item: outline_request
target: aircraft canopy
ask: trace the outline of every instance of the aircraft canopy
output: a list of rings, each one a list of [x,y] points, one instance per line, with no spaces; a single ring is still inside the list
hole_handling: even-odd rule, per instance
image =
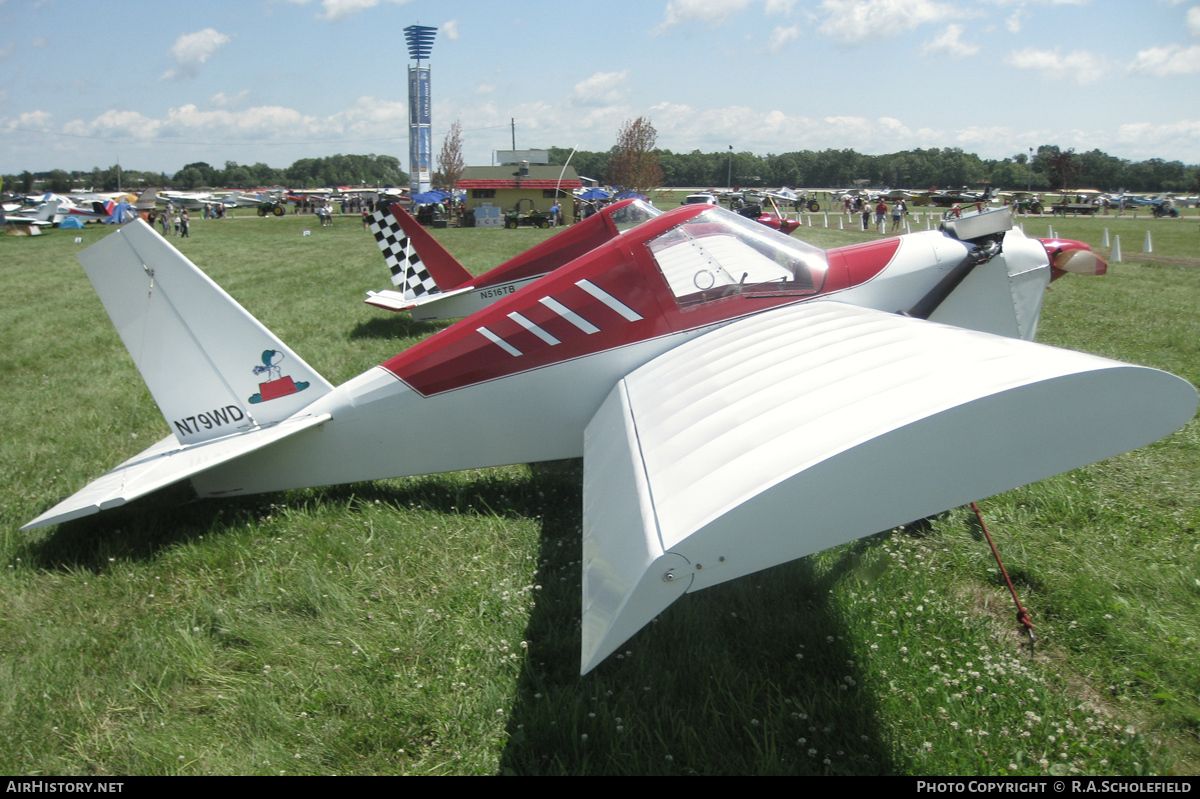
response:
[[[828,268],[828,259],[824,250],[784,235],[735,214],[723,213],[714,209],[697,215],[651,240],[647,245],[680,306],[684,307],[736,294],[778,292],[801,295],[816,294],[823,288]]]

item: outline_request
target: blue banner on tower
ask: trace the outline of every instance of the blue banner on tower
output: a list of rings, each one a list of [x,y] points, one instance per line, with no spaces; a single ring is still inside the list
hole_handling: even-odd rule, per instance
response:
[[[410,123],[416,125],[431,125],[431,90],[430,69],[426,67],[410,67],[409,72]]]

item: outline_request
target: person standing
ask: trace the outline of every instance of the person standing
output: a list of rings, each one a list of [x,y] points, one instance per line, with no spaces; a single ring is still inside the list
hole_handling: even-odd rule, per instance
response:
[[[189,222],[190,220],[188,212],[186,208],[184,208],[180,216],[180,238],[189,238]]]

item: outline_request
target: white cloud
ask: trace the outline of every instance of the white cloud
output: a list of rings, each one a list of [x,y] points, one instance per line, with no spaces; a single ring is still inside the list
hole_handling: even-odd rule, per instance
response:
[[[63,132],[78,136],[101,137],[125,137],[139,139],[153,138],[162,128],[162,122],[145,116],[136,111],[126,111],[108,110],[89,122],[74,119],[63,126]]]
[[[478,85],[475,90],[475,94],[487,94],[492,93],[496,89],[495,85],[487,82],[485,82]]]
[[[453,41],[459,39],[458,22],[457,18],[444,23],[440,28],[447,38]]]
[[[11,56],[14,49],[14,43],[10,41],[7,44],[0,48],[0,61],[7,61]]]
[[[353,16],[366,9],[372,8],[378,4],[380,0],[322,0],[323,13],[319,16],[330,21],[336,21]]]
[[[838,147],[852,148],[862,152],[888,152],[915,147],[943,146],[948,133],[927,128],[914,129],[893,118],[870,119],[856,116],[834,116],[819,118],[792,116],[778,110],[763,112],[741,106],[707,109],[672,103],[661,103],[650,108],[649,112],[659,133],[659,144],[677,151],[696,149],[704,151],[725,150],[730,142],[736,142],[736,149],[759,152],[825,149],[835,140]]]
[[[137,112],[109,110],[90,120],[75,119],[62,126],[62,132],[78,136],[106,138],[129,138],[147,142],[180,140],[197,144],[208,142],[220,147],[239,141],[262,142],[276,140],[290,142],[297,140],[394,138],[396,130],[407,124],[407,102],[390,102],[365,95],[345,109],[324,117],[303,114],[295,109],[274,105],[257,106],[240,110],[224,108],[204,111],[192,103],[169,109],[163,118],[149,118]],[[23,118],[17,123],[23,127],[46,129],[50,121],[48,113],[39,118]]]
[[[232,96],[227,95],[223,92],[219,92],[210,98],[210,103],[218,107],[227,107],[238,103],[249,95],[249,90],[245,89]]]
[[[797,0],[766,0],[765,7],[765,12],[768,16],[781,14],[785,16],[790,16]]]
[[[11,133],[12,132],[43,131],[48,129],[53,117],[49,112],[39,111],[22,113],[15,119],[4,119],[0,125],[0,130]]]
[[[1193,36],[1200,36],[1200,6],[1194,6],[1188,10],[1186,17],[1186,22],[1189,34]]]
[[[380,4],[381,0],[322,0],[323,13],[318,16],[329,21],[337,21],[354,16],[363,11],[374,7]],[[400,6],[410,1],[409,0],[388,0]]]
[[[920,25],[965,16],[964,12],[953,4],[928,0],[822,0],[821,9],[827,17],[820,27],[820,31],[842,44],[858,44],[869,39],[895,36],[914,29]]]
[[[1000,6],[1010,6],[1015,5],[1020,7],[1024,7],[1030,5],[1069,5],[1082,6],[1090,4],[1091,0],[989,0],[992,4]],[[1184,0],[1173,0],[1176,2],[1180,2]]]
[[[31,46],[39,49],[47,47],[49,43],[45,37],[37,37],[31,42]]]
[[[194,33],[181,35],[176,41],[170,52],[176,63],[175,67],[168,70],[161,76],[160,80],[186,79],[195,77],[200,67],[218,50],[230,41],[230,37],[210,27]]]
[[[1017,8],[1008,18],[1005,22],[1006,29],[1011,33],[1016,34],[1020,32],[1021,28],[1021,23],[1023,14],[1022,9]]]
[[[314,118],[304,116],[295,110],[278,106],[262,106],[239,111],[201,111],[192,103],[168,110],[167,118],[161,122],[161,130],[166,135],[200,134],[237,137],[246,134],[280,134],[288,131],[299,132],[309,128],[310,134]]]
[[[777,53],[789,42],[798,38],[800,34],[800,30],[798,25],[787,26],[789,27],[777,26],[772,30],[767,46],[767,50],[772,53]]]
[[[1028,48],[1018,51],[1014,51],[1005,58],[1005,64],[1011,67],[1035,71],[1040,78],[1054,81],[1067,80],[1083,86],[1097,81],[1109,71],[1109,64],[1104,58],[1087,51],[1079,50],[1063,55],[1056,49],[1052,51]]]
[[[945,55],[956,58],[966,57],[978,53],[980,49],[978,45],[970,44],[962,41],[961,37],[963,30],[963,26],[959,24],[950,24],[939,35],[928,41],[923,45],[921,51],[922,55]]]
[[[610,105],[620,102],[624,94],[624,86],[629,74],[629,69],[618,72],[598,72],[575,85],[569,97],[572,102],[579,105],[592,106]]]
[[[751,0],[669,0],[666,7],[663,21],[653,32],[659,33],[674,25],[696,22],[714,24],[721,22],[730,16],[742,11],[750,4]]]
[[[1179,45],[1172,44],[1164,47],[1153,47],[1140,51],[1129,67],[1129,72],[1160,77],[1192,74],[1200,72],[1200,44],[1185,49]]]
[[[1147,123],[1132,123],[1121,125],[1118,130],[1117,139],[1134,158],[1162,157],[1162,152],[1194,153],[1196,149],[1196,142],[1200,140],[1200,120],[1182,120],[1174,123],[1155,125]],[[1184,155],[1185,160],[1196,157]]]

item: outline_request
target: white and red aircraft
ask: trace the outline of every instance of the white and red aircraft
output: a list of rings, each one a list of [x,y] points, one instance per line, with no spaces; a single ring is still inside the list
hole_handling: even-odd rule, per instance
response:
[[[681,595],[1148,444],[1183,426],[1198,408],[1195,388],[1168,373],[1032,343],[1047,284],[1061,270],[1098,274],[1105,264],[1076,242],[1039,242],[1012,228],[1008,209],[963,218],[931,231],[823,251],[719,208],[688,205],[644,221],[335,389],[143,221],[127,225],[78,256],[167,420],[170,435],[34,519],[26,529],[91,515],[187,478],[204,498],[580,456],[584,457],[583,672],[587,672]]]

